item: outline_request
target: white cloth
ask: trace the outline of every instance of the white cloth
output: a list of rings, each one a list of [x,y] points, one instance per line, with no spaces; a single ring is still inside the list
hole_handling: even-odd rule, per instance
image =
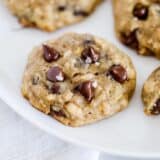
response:
[[[103,155],[100,155],[98,151],[95,151],[80,147],[70,144],[68,144],[46,133],[38,128],[37,128],[28,122],[18,115],[3,102],[0,99],[0,114],[1,112],[0,121],[0,159],[3,160],[117,160],[110,157],[107,157]]]

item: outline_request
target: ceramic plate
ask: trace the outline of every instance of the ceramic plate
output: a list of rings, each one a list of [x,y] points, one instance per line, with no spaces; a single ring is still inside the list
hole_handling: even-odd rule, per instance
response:
[[[1,21],[0,30],[0,97],[13,109],[29,121],[43,129],[47,132],[65,140],[74,143],[100,150],[112,155],[129,157],[150,158],[160,158],[160,116],[154,117],[148,117],[143,114],[143,105],[140,98],[142,85],[145,80],[149,75],[158,65],[159,61],[153,58],[144,57],[138,56],[135,52],[128,49],[117,41],[115,37],[111,1],[105,1],[96,11],[95,13],[86,20],[79,24],[71,26],[53,33],[47,33],[33,29],[25,29],[20,26],[12,15],[10,15],[6,8],[1,3],[0,10],[0,23]],[[37,45],[49,39],[58,37],[66,32],[70,32],[91,33],[95,35],[100,36],[112,42],[127,53],[132,59],[137,71],[137,88],[133,98],[129,106],[129,108],[113,117],[94,124],[78,128],[73,128],[67,127],[31,107],[31,106],[21,95],[20,91],[22,75],[27,62],[27,58],[33,46]]]

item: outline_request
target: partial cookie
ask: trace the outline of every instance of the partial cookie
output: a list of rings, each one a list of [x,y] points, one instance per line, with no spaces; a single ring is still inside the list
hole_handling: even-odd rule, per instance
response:
[[[113,0],[114,11],[115,17],[115,26],[118,38],[122,41],[121,42],[128,46],[137,50],[138,54],[143,55],[148,55],[155,56],[160,59],[160,1],[158,0]]]
[[[17,16],[20,22],[23,26],[31,27],[35,27],[48,31],[55,31],[55,30],[71,24],[76,23],[84,19],[90,15],[91,13],[96,7],[101,0],[6,0],[9,8],[12,12],[13,14]]]
[[[136,82],[136,73],[130,58],[114,46],[111,44],[101,39],[88,34],[83,34],[69,33],[71,34],[66,34],[58,39],[49,41],[33,50],[29,58],[27,66],[24,75],[22,87],[22,94],[29,100],[32,105],[41,111],[52,116],[64,124],[72,126],[79,126],[94,122],[111,116],[127,107],[130,99],[134,91]]]
[[[158,68],[152,73],[144,84],[144,86],[142,92],[142,97],[145,107],[145,113],[149,115],[159,115],[160,113],[160,67]]]

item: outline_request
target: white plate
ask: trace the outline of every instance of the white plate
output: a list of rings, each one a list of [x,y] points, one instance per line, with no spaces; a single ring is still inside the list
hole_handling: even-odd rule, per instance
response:
[[[148,117],[143,114],[143,106],[140,98],[142,85],[145,80],[148,76],[158,65],[159,61],[153,58],[141,57],[137,55],[132,51],[128,49],[117,41],[114,34],[111,1],[108,1],[103,3],[93,15],[85,21],[79,24],[65,28],[54,33],[47,33],[32,29],[21,29],[16,20],[7,11],[4,6],[0,8],[1,12],[0,20],[2,24],[0,30],[0,96],[6,103],[21,115],[47,132],[57,136],[67,141],[97,149],[112,155],[131,157],[150,158],[160,158],[160,117]],[[130,104],[129,108],[113,117],[94,124],[78,128],[72,128],[64,126],[50,117],[43,114],[31,107],[27,101],[23,99],[20,93],[21,80],[24,68],[26,64],[28,55],[32,48],[34,46],[42,42],[51,38],[54,38],[68,31],[83,32],[89,32],[107,39],[115,44],[131,56],[137,70],[137,75],[138,79],[136,92]]]

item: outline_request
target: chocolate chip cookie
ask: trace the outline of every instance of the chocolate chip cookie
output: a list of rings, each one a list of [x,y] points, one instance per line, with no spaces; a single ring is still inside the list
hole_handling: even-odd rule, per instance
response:
[[[36,27],[46,31],[54,31],[59,28],[78,22],[89,16],[90,14],[96,7],[101,0],[50,0],[6,0],[9,8],[12,12],[13,14],[17,16],[20,22],[23,26],[32,27]]]
[[[155,56],[160,59],[160,1],[158,0],[113,0],[114,11],[115,17],[115,26],[118,38],[122,41],[121,42],[127,46],[137,50],[138,54],[143,55],[148,55]]]
[[[35,48],[30,55],[24,75],[22,87],[22,93],[24,97],[28,99],[33,106],[43,112],[51,116],[66,125],[73,126],[79,126],[94,122],[111,116],[127,107],[130,99],[134,91],[136,82],[136,75],[134,67],[129,57],[114,46],[104,40],[88,34],[83,34],[69,33],[55,40],[51,40]]]
[[[145,107],[145,113],[149,115],[159,115],[160,113],[160,67],[158,68],[152,73],[144,84],[144,86],[142,92],[142,97]]]

